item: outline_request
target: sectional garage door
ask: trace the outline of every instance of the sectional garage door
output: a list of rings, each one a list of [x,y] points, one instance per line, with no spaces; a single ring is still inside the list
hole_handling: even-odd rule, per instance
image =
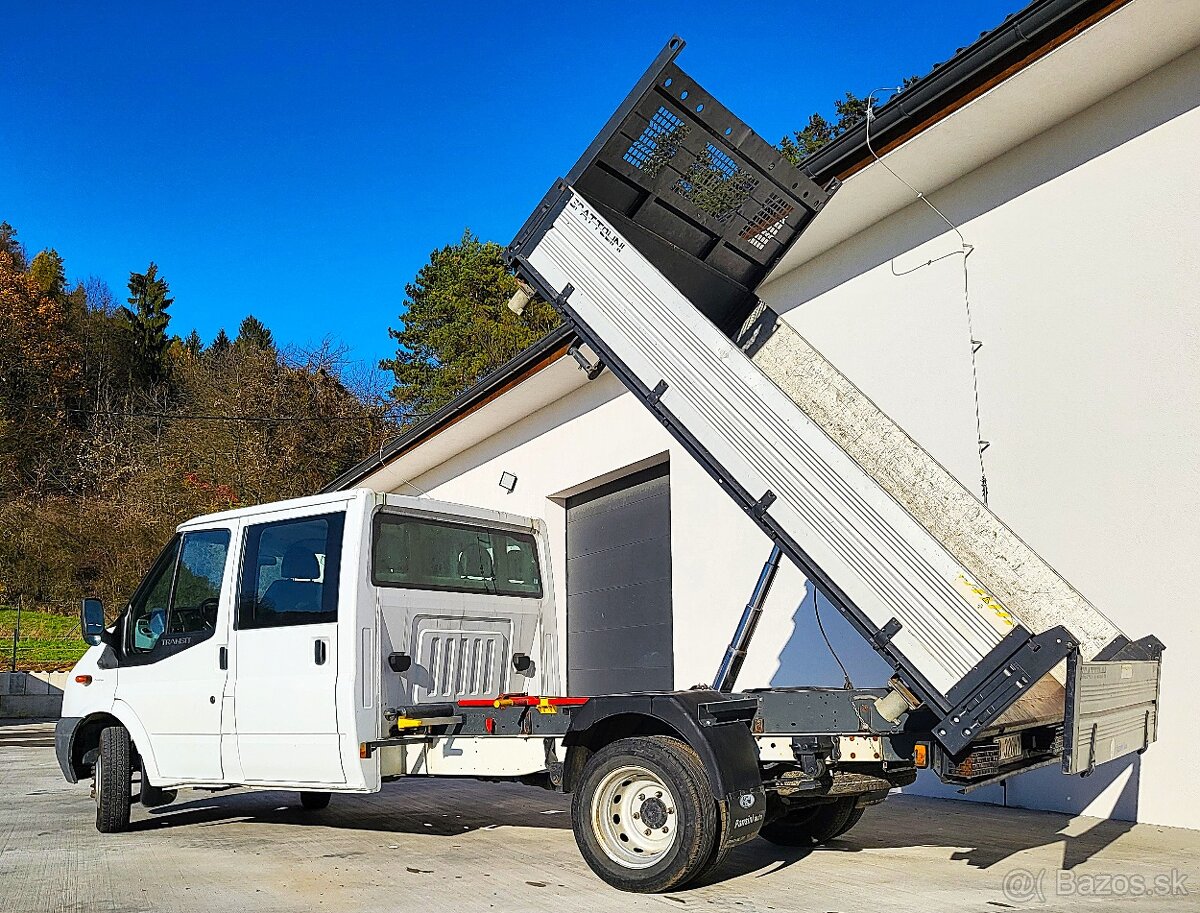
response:
[[[587,695],[673,688],[673,648],[669,464],[664,464],[629,475],[567,500],[567,686],[570,694]]]

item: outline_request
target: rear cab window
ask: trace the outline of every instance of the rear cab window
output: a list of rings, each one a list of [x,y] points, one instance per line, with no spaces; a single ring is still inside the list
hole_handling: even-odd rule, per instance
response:
[[[372,580],[376,586],[537,598],[543,597],[542,585],[535,538],[531,534],[472,524],[431,519],[379,512],[373,523]]]

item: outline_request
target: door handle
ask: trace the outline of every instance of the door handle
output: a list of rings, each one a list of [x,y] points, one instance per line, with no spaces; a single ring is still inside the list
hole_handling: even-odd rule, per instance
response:
[[[226,646],[220,646],[218,652],[218,659],[219,669],[224,670],[228,670],[228,651]]]
[[[314,660],[316,665],[322,665],[326,662],[327,652],[326,640],[317,638],[314,642]]]

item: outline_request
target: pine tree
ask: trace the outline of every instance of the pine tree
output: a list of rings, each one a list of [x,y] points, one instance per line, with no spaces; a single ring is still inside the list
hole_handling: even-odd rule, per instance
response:
[[[206,354],[215,357],[219,357],[223,356],[230,351],[233,345],[225,330],[221,327],[216,335],[207,349]]]
[[[170,316],[167,312],[174,299],[168,296],[169,284],[157,275],[157,265],[151,262],[144,274],[131,273],[128,285],[131,294],[127,301],[130,306],[119,309],[127,324],[132,352],[134,369],[139,380],[153,385],[166,380],[168,366],[167,353],[170,341],[167,332]]]
[[[248,315],[241,323],[234,345],[241,348],[255,348],[265,351],[275,351],[275,345],[271,331],[259,320],[252,315]]]
[[[50,248],[37,253],[29,267],[29,273],[37,288],[44,294],[52,298],[59,298],[64,295],[66,287],[65,269],[63,259],[54,248]]]
[[[0,224],[0,253],[6,253],[12,258],[10,268],[21,273],[27,269],[25,249],[18,239],[18,231],[9,223],[3,220]]]
[[[197,330],[193,329],[186,338],[181,341],[182,347],[191,357],[196,358],[200,357],[204,351],[203,343]]]
[[[793,164],[797,164],[832,140],[855,126],[866,117],[869,103],[873,111],[890,98],[859,97],[848,91],[843,98],[835,101],[836,120],[831,122],[819,113],[812,114],[805,128],[783,138],[778,148]],[[918,77],[910,76],[904,80],[898,91],[902,91],[917,81]]]
[[[401,316],[402,328],[388,330],[398,346],[395,358],[381,361],[380,368],[393,371],[397,383],[391,394],[412,420],[434,411],[485,374],[541,338],[558,323],[558,316],[548,304],[534,299],[519,317],[505,306],[517,287],[515,278],[504,265],[500,244],[481,241],[467,230],[458,243],[433,252],[406,291],[405,311]]]

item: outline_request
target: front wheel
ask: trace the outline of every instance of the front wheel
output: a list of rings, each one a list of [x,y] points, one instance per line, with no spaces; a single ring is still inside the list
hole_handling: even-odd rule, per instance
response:
[[[99,749],[93,771],[93,792],[96,804],[96,828],[103,833],[113,833],[126,830],[129,824],[132,794],[131,743],[128,731],[119,725],[103,729],[100,734]]]
[[[682,886],[699,874],[712,858],[718,823],[717,807],[704,767],[694,751],[679,739],[662,736],[621,739],[599,750],[588,762],[572,798],[572,824],[577,844],[586,862],[601,879],[621,890],[644,893],[661,892]]]

